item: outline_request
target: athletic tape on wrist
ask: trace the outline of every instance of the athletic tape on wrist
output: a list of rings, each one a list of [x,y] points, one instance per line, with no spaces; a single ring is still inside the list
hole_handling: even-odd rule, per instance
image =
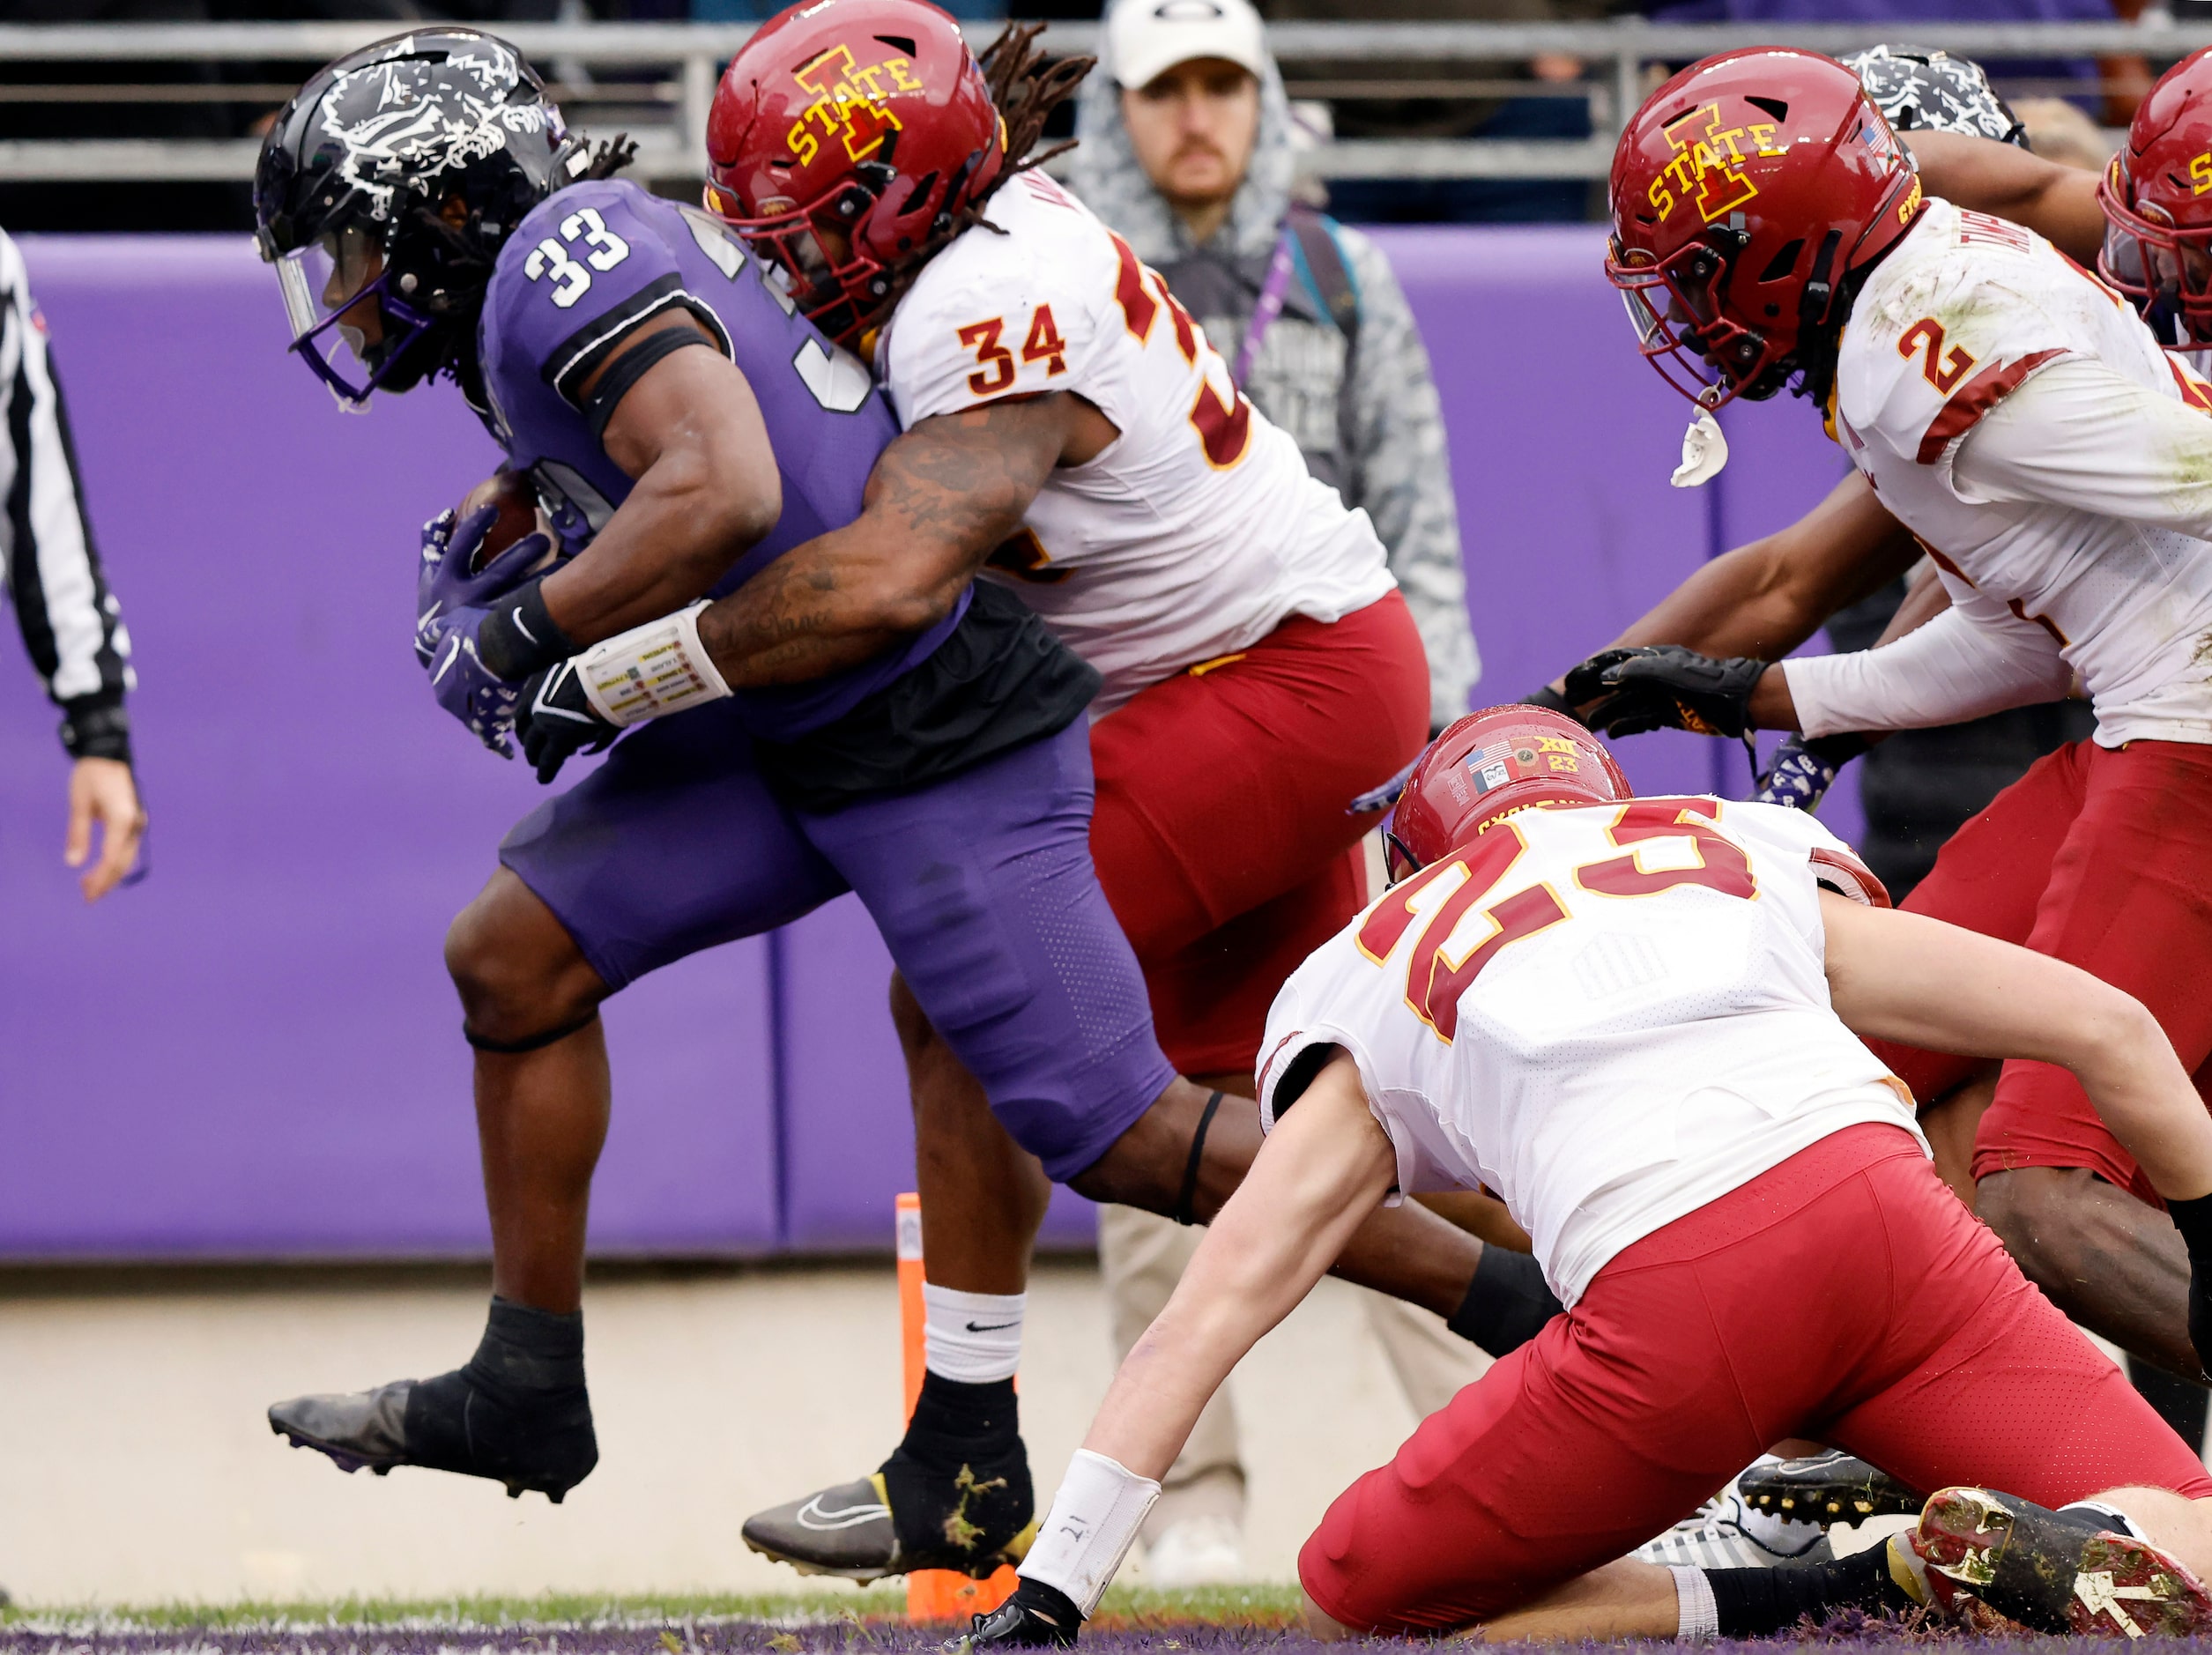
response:
[[[1079,1448],[1033,1545],[1021,1563],[1021,1574],[1064,1592],[1087,1620],[1124,1560],[1162,1490],[1159,1482],[1136,1475],[1110,1458]]]
[[[699,635],[698,615],[708,605],[703,599],[687,609],[602,642],[576,657],[576,669],[588,701],[600,716],[617,726],[626,726],[730,695],[731,690],[708,655]]]

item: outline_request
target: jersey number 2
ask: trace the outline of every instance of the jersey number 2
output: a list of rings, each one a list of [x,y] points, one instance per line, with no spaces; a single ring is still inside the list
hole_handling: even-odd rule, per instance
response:
[[[1568,919],[1569,909],[1549,885],[1530,886],[1482,911],[1490,929],[1454,958],[1444,951],[1459,924],[1505,876],[1525,852],[1525,841],[1510,821],[1497,824],[1454,857],[1435,863],[1399,886],[1370,913],[1355,937],[1358,948],[1374,963],[1384,966],[1421,914],[1414,899],[1457,872],[1462,881],[1435,908],[1409,958],[1406,998],[1409,1007],[1448,1044],[1456,1035],[1459,1000],[1483,969],[1508,946]],[[1624,854],[1585,864],[1574,870],[1576,885],[1598,894],[1622,897],[1649,896],[1683,885],[1699,885],[1729,896],[1750,900],[1757,893],[1746,853],[1704,818],[1712,806],[1704,800],[1651,798],[1628,804],[1607,832]],[[1689,867],[1646,869],[1638,848],[1659,839],[1690,840],[1696,860]]]
[[[1961,346],[1952,345],[1945,356],[1946,335],[1941,324],[1932,317],[1915,322],[1899,339],[1898,355],[1909,360],[1918,349],[1923,353],[1922,369],[1926,380],[1940,392],[1948,395],[1975,364],[1976,359]]]

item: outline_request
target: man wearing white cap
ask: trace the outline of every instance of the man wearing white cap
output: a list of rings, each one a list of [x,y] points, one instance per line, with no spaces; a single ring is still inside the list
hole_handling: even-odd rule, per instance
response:
[[[1428,651],[1434,725],[1464,714],[1480,667],[1466,606],[1458,525],[1441,417],[1427,353],[1384,255],[1365,237],[1292,200],[1293,119],[1258,14],[1245,0],[1123,0],[1107,15],[1101,63],[1079,95],[1076,192],[1162,275],[1226,358],[1246,396],[1296,440],[1310,471],[1371,517]],[[1245,1487],[1234,1411],[1224,1392],[1205,1413],[1145,1533],[1147,1581],[1175,1588],[1239,1577]],[[1200,1233],[1130,1207],[1102,1208],[1101,1246],[1118,1350],[1125,1354],[1169,1296]],[[1477,1375],[1482,1358],[1433,1316],[1369,1294],[1368,1313],[1416,1417],[1426,1414]]]
[[[1241,389],[1270,419],[1294,435],[1312,472],[1370,516],[1421,635],[1430,669],[1433,729],[1464,715],[1481,668],[1466,612],[1458,519],[1443,425],[1427,351],[1385,256],[1365,236],[1292,199],[1294,121],[1259,17],[1247,0],[1124,0],[1107,13],[1100,65],[1080,91],[1073,181],[1078,195],[1166,279],[1228,361]]]

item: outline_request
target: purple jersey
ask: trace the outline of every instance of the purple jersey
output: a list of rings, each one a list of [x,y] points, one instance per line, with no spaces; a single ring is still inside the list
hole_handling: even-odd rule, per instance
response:
[[[725,595],[791,547],[858,516],[866,478],[898,426],[865,367],[806,323],[739,241],[705,212],[655,197],[627,180],[581,182],[557,192],[524,218],[501,249],[479,324],[479,351],[491,425],[516,469],[531,471],[567,552],[581,552],[627,497],[633,482],[605,454],[600,436],[613,405],[589,406],[577,388],[636,328],[677,305],[703,323],[743,373],[760,405],[782,478],[782,514],[772,533],[748,551],[713,593]],[[746,724],[755,736],[787,742],[834,719],[931,655],[961,619],[966,596],[950,616],[909,643],[862,665],[803,686],[738,692]]]

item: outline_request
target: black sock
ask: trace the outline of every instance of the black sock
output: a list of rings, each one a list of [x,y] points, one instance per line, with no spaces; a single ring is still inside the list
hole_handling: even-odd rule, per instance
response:
[[[927,1370],[902,1446],[924,1459],[992,1458],[1020,1448],[1019,1408],[1013,1379],[978,1383],[960,1382]]]
[[[1465,1299],[1446,1323],[1451,1330],[1495,1357],[1502,1357],[1527,1341],[1564,1308],[1545,1282],[1537,1261],[1531,1255],[1514,1252],[1486,1243]]]
[[[579,1389],[584,1385],[583,1317],[580,1311],[558,1315],[494,1296],[486,1326],[479,1346],[463,1371],[477,1386],[508,1405],[525,1404],[536,1394]]]
[[[1911,1599],[1889,1576],[1886,1542],[1840,1559],[1813,1565],[1761,1568],[1710,1569],[1703,1570],[1713,1593],[1721,1639],[1771,1636],[1789,1629],[1808,1618],[1816,1625],[1839,1608],[1900,1612],[1913,1607]]]
[[[880,1469],[902,1556],[921,1566],[962,1568],[984,1563],[1029,1522],[1035,1511],[1033,1485],[1019,1428],[1018,1403],[1012,1379],[984,1383],[960,1383],[927,1371],[904,1439]]]
[[[584,1377],[581,1313],[554,1314],[494,1297],[479,1347],[462,1369],[416,1383],[408,1394],[403,1425],[409,1463],[499,1479],[520,1486],[541,1488],[557,1499],[596,1466],[597,1446]]]

